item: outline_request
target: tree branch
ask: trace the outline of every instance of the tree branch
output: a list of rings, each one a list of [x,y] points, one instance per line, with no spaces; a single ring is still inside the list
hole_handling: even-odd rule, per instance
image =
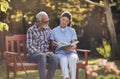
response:
[[[86,2],[96,6],[103,7],[104,9],[104,5],[96,2],[90,1],[92,0],[83,0]]]

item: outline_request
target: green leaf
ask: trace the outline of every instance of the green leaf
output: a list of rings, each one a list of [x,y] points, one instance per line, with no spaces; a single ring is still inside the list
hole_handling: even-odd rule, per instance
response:
[[[9,7],[9,3],[8,2],[4,0],[5,1],[0,1],[0,11],[7,13],[5,12],[7,11]]]
[[[103,39],[102,42],[102,46],[96,48],[96,49],[100,55],[101,54],[104,58],[109,58],[111,55],[111,47],[109,42],[106,41],[108,40]]]
[[[3,29],[7,31],[9,31],[9,26],[5,23],[0,22],[0,31],[3,31]]]

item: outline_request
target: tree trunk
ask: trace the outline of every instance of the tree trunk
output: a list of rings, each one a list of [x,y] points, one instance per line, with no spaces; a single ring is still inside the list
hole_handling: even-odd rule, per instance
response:
[[[107,25],[110,36],[110,40],[112,49],[112,54],[111,52],[112,56],[111,54],[112,57],[117,56],[118,51],[117,44],[117,38],[114,24],[113,20],[112,15],[111,9],[109,5],[110,5],[109,0],[103,0],[104,4],[104,5],[99,4],[99,3],[94,2],[90,0],[83,0],[91,4],[105,8],[106,15]],[[115,56],[115,54],[116,54],[116,55]]]
[[[108,0],[104,0],[104,5],[106,10],[104,11],[106,11],[106,15],[107,25],[109,32],[111,40],[112,52],[112,55],[115,55],[113,53],[115,53],[117,46],[117,40],[115,28],[113,21],[111,9],[109,5],[109,1]]]

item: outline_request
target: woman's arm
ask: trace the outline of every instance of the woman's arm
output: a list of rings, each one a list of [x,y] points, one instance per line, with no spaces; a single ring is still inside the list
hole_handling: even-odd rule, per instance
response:
[[[51,41],[52,46],[57,46],[57,42],[52,40]]]

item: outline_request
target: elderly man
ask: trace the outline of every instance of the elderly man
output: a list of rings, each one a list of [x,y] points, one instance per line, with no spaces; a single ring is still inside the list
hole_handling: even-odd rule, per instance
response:
[[[43,11],[39,12],[36,16],[36,23],[27,30],[27,49],[29,53],[28,58],[30,62],[33,62],[38,64],[39,73],[40,79],[52,79],[54,75],[59,59],[58,58],[55,54],[52,53],[54,52],[49,52],[49,45],[50,41],[49,38],[51,31],[50,27],[49,26],[49,18],[46,12]],[[48,63],[48,71],[46,76],[46,74],[46,63]]]

